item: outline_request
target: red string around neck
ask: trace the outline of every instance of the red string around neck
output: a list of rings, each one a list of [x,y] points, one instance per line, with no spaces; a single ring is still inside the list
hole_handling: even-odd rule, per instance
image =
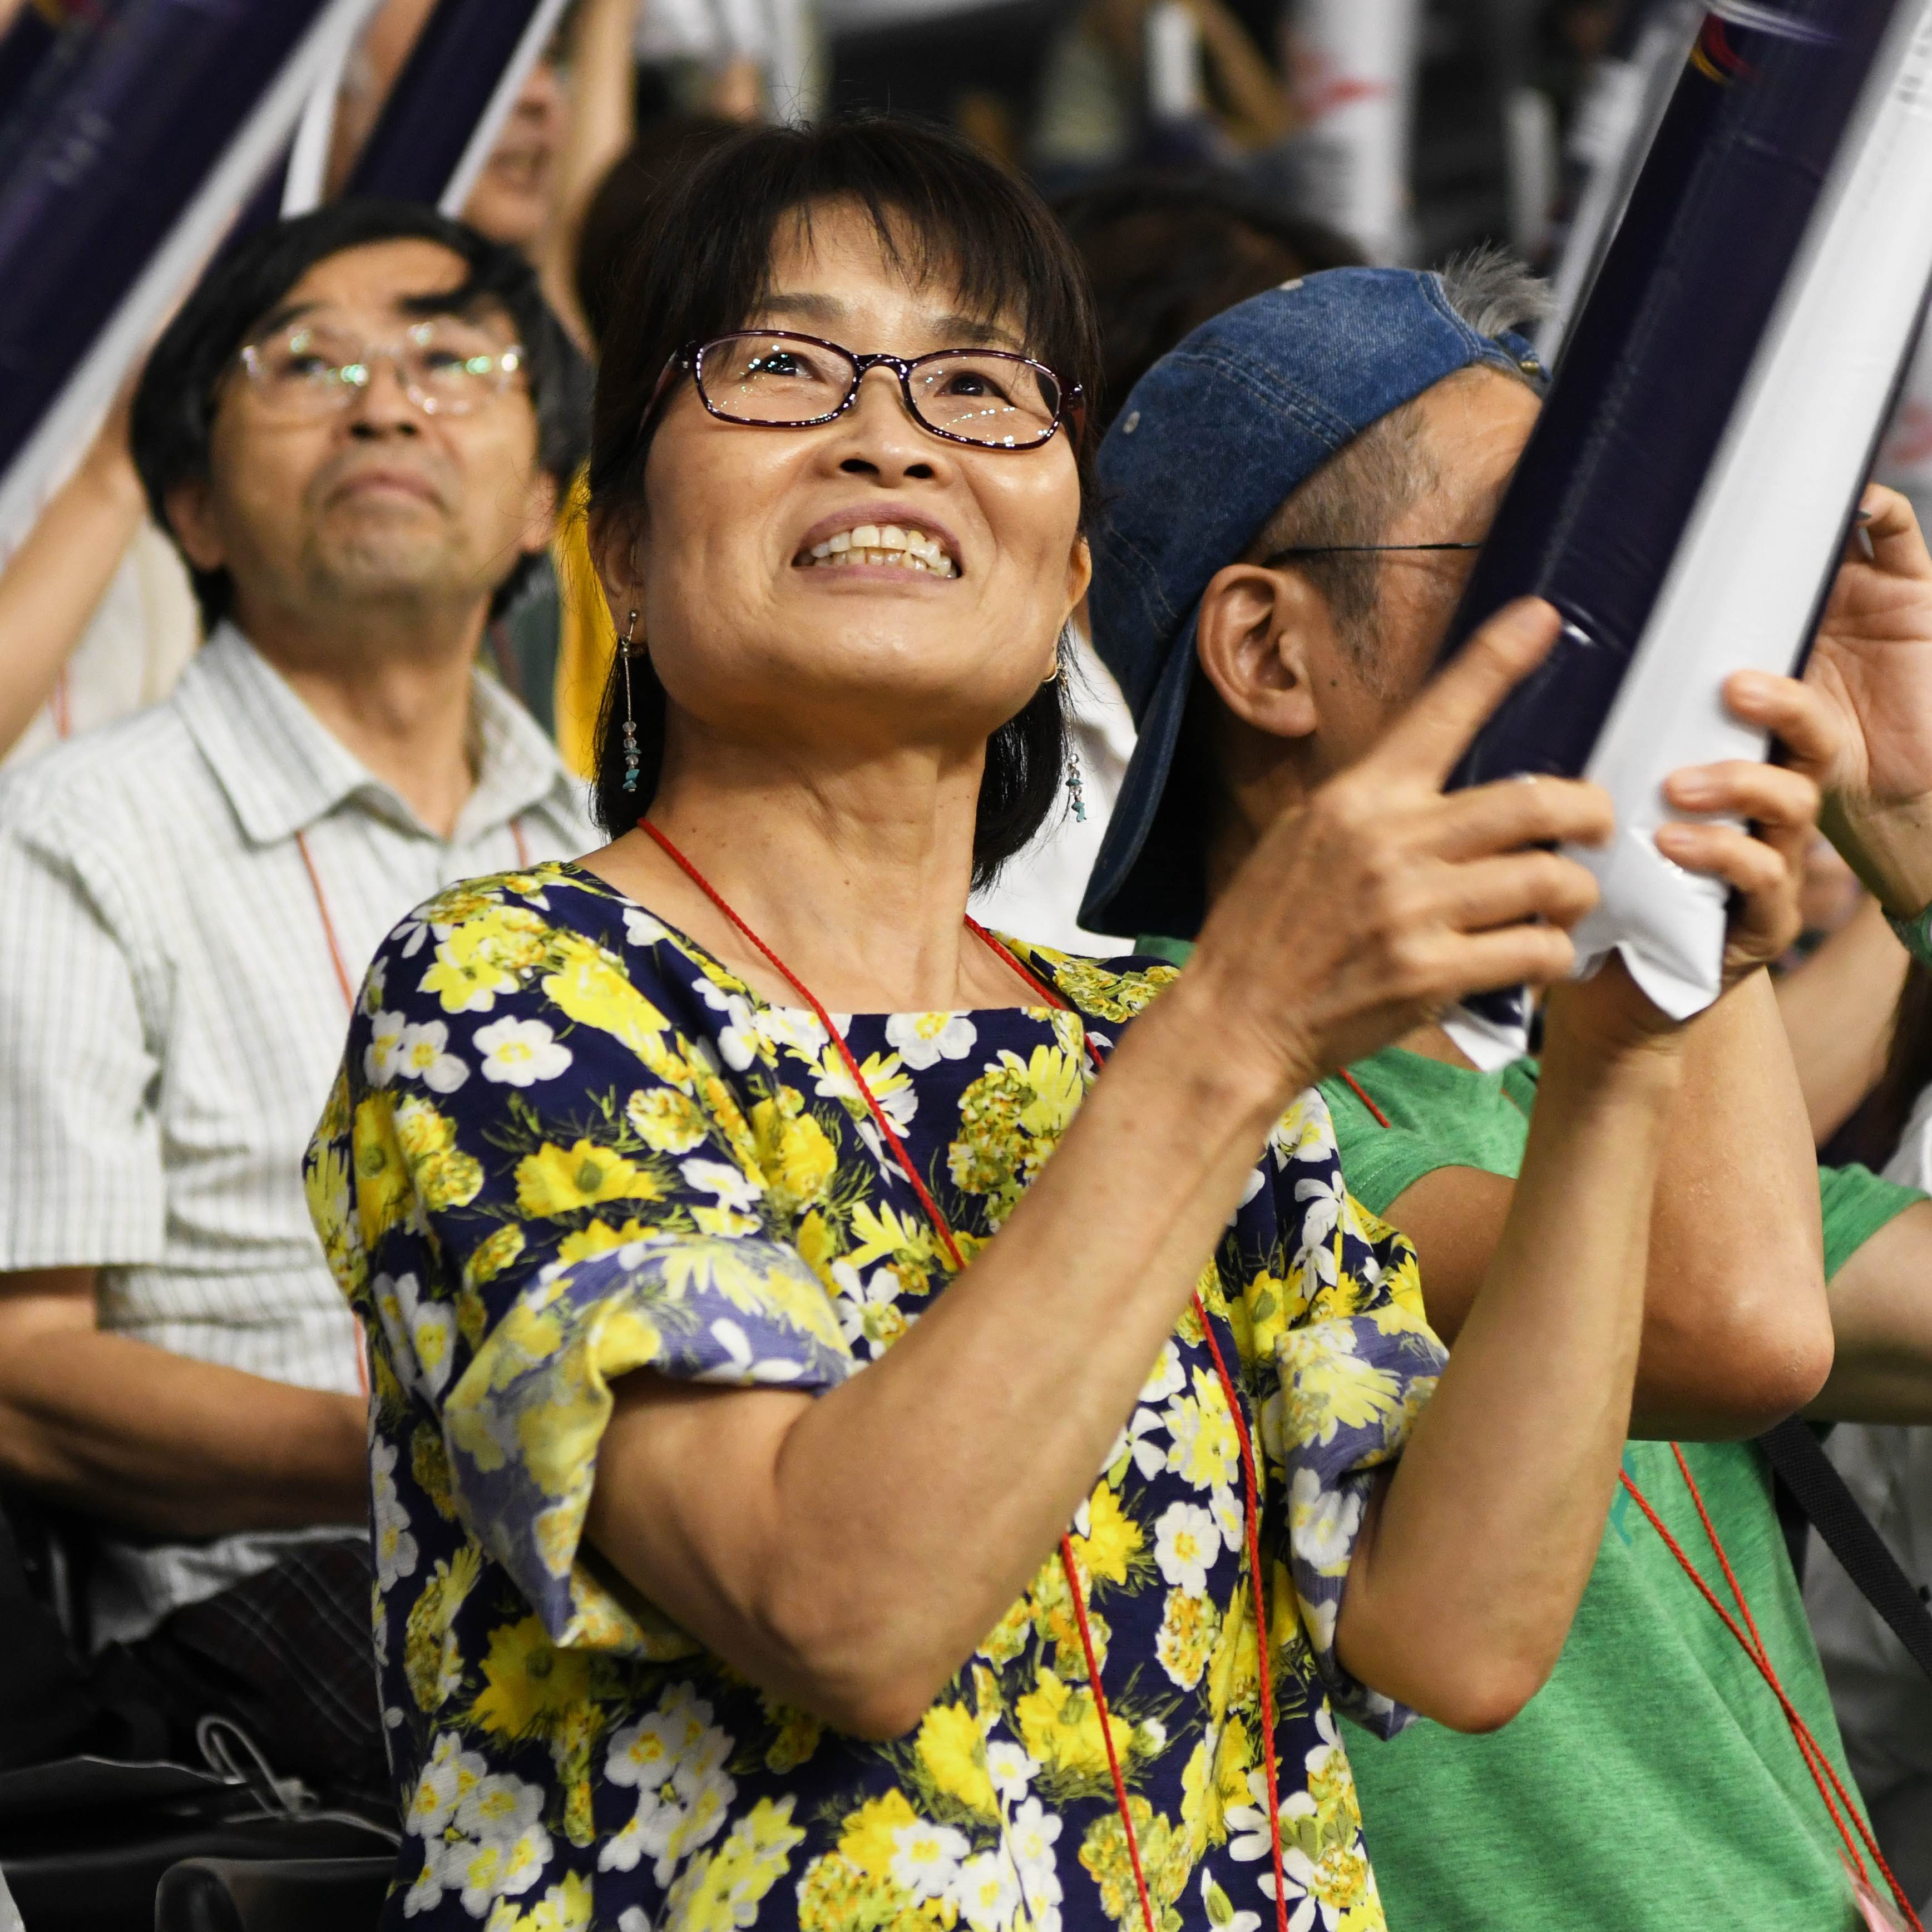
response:
[[[957,1274],[965,1262],[949,1220],[920,1178],[908,1152],[866,1079],[850,1047],[816,996],[746,922],[664,832],[646,818],[638,824],[803,1001],[823,1026],[900,1171],[912,1188]],[[1274,1734],[1269,1629],[1258,1539],[1258,1486],[1250,1438],[1232,1378],[1197,1290],[1192,1303],[1213,1357],[1236,1432],[1247,1501],[1247,1550],[1256,1609],[1265,1770],[1278,1932],[1288,1932],[1288,1911],[1277,1797],[1278,1777]],[[1125,1836],[1145,1932],[1158,1930],[1091,1632],[1088,1606],[1070,1535],[1063,1534],[1059,1548],[1060,1564],[1069,1588],[1114,1795]],[[1067,1002],[992,934],[968,916],[966,926],[1027,983],[1049,1007],[1072,1011]],[[1087,1046],[1098,1066],[1102,1058],[1089,1039]]]

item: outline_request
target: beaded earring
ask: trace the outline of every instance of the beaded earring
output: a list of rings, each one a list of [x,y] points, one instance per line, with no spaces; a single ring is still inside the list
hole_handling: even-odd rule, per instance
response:
[[[1082,770],[1077,748],[1070,746],[1066,768],[1066,780],[1069,790],[1070,805],[1076,822],[1084,823],[1088,816],[1084,803]]]
[[[622,733],[626,773],[622,786],[626,793],[634,793],[638,789],[640,757],[638,745],[632,686],[632,659],[634,634],[638,613],[633,609],[628,614],[626,628],[620,644],[625,682],[626,713],[622,727]]]

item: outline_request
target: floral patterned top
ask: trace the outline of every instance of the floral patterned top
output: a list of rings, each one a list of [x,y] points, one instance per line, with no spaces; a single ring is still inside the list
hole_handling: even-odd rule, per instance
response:
[[[579,867],[556,865],[453,887],[395,931],[378,954],[357,1005],[344,1069],[309,1153],[309,1200],[331,1264],[370,1337],[376,1648],[406,1836],[384,1924],[534,1932],[717,1932],[752,1926],[829,1932],[1000,1932],[1142,1924],[1128,1848],[1064,1569],[1053,1555],[911,1732],[883,1745],[843,1736],[762,1693],[628,1588],[582,1538],[613,1379],[640,1367],[716,1383],[830,1390],[881,1356],[946,1284],[950,1263],[818,1020],[764,1004],[715,958]],[[1394,1458],[1444,1358],[1423,1317],[1412,1251],[1346,1194],[1324,1104],[1310,1091],[1280,1122],[1199,1287],[1263,1456],[1263,1534],[1290,1927],[1372,1932],[1383,1924],[1330,1704],[1390,1730],[1404,1714],[1340,1671],[1332,1643],[1340,1594],[1374,1468]],[[1197,1316],[1178,1322],[1071,1528],[1115,1748],[1157,1924],[1250,1932],[1276,1919],[1260,1727],[1257,1629],[1236,1430]],[[1015,947],[1072,1006],[833,1017],[970,1260],[1049,1157],[1107,1047],[1175,970]]]

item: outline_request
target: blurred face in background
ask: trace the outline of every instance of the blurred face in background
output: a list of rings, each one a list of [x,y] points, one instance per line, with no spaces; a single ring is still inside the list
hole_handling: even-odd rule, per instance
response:
[[[547,56],[532,69],[462,212],[464,219],[486,236],[529,253],[539,240],[553,213],[557,163],[568,106],[567,88],[560,68]],[[326,188],[330,196],[340,193],[435,5],[436,0],[385,0],[351,55],[338,98]]]

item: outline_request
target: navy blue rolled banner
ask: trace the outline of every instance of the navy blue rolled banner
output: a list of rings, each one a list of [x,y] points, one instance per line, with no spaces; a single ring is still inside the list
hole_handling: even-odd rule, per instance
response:
[[[565,0],[441,0],[423,28],[351,173],[345,192],[434,203],[450,213],[459,212],[530,67],[541,54],[562,12]]]
[[[1719,991],[1725,904],[1720,886],[1671,867],[1654,849],[1665,776],[1681,764],[1764,755],[1765,742],[1727,717],[1720,700],[1723,677],[1737,669],[1790,670],[1802,655],[1932,275],[1932,142],[1922,106],[1932,78],[1932,0],[1790,0],[1775,7],[1734,2],[1709,13],[1445,644],[1445,656],[1502,603],[1526,593],[1547,597],[1565,620],[1550,659],[1498,710],[1456,775],[1463,784],[1528,772],[1590,776],[1612,790],[1618,832],[1607,852],[1576,854],[1598,876],[1604,901],[1574,935],[1585,968],[1616,949],[1651,998],[1678,1018],[1701,1010]],[[1473,1000],[1452,1030],[1478,1061],[1492,1064],[1522,1040],[1520,995]]]
[[[87,32],[67,34],[40,64],[61,62],[57,74],[36,72],[5,132],[6,163],[0,174],[0,556],[24,527],[159,319],[287,136],[319,73],[369,12],[374,0],[116,0],[92,8]]]

